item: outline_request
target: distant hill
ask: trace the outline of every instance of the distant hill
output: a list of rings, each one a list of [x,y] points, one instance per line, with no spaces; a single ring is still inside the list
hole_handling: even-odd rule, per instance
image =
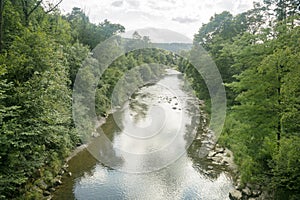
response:
[[[150,39],[152,43],[169,43],[167,44],[174,43],[180,43],[191,44],[192,42],[192,40],[186,36],[177,32],[166,29],[149,28],[146,28],[142,29],[132,30],[121,34],[121,37],[128,38],[132,38],[133,33],[136,31],[142,36],[148,36]]]
[[[133,36],[133,34],[136,30],[140,36],[148,36],[152,44],[151,46],[171,51],[178,53],[183,50],[190,50],[192,47],[192,40],[184,35],[181,34],[167,29],[147,28],[143,28],[145,29],[140,29],[129,31],[125,33],[121,34],[121,37],[131,39]]]
[[[183,50],[186,51],[191,50],[192,46],[192,44],[190,43],[152,43],[152,46],[155,47],[171,51],[178,53]]]

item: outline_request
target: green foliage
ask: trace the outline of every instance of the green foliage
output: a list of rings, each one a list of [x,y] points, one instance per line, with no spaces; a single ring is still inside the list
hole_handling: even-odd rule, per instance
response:
[[[82,9],[75,7],[70,14],[67,15],[66,18],[71,25],[72,33],[73,38],[81,43],[90,47],[90,49],[94,49],[100,42],[105,40],[114,35],[125,31],[125,29],[122,25],[118,24],[113,24],[106,20],[98,25],[96,25],[90,22],[88,16],[84,13]]]
[[[298,199],[299,187],[299,164],[300,156],[297,152],[299,147],[299,108],[300,104],[299,99],[300,94],[299,79],[300,75],[299,48],[300,31],[298,22],[299,18],[299,12],[294,5],[299,5],[299,1],[277,1],[264,1],[264,4],[256,4],[253,9],[234,17],[227,11],[212,17],[209,23],[203,25],[194,39],[195,49],[197,44],[201,44],[214,60],[225,82],[228,102],[228,113],[223,131],[219,142],[233,150],[243,183],[251,182],[266,185],[266,190],[275,191],[274,199]],[[205,83],[195,70],[186,63],[180,70],[188,76],[197,92],[199,97],[205,100],[209,99],[208,91],[203,90]],[[201,63],[201,59],[205,60],[202,56],[194,55],[195,50],[191,50],[189,59],[195,59]],[[272,18],[273,8],[275,7],[276,19]],[[201,65],[205,67],[205,62]]]
[[[234,59],[236,58],[234,54],[240,52],[235,50],[239,48],[243,48],[245,46],[238,46],[240,45],[233,46],[233,45],[237,38],[249,31],[253,28],[253,23],[255,22],[248,21],[252,16],[251,12],[242,13],[234,17],[233,15],[226,11],[225,11],[220,14],[215,14],[215,16],[211,18],[209,23],[205,24],[200,28],[198,33],[195,35],[194,42],[195,45],[201,45],[208,53],[214,61],[220,72],[223,80],[226,84],[235,80],[233,75],[239,72],[236,68],[230,67],[236,64]],[[200,99],[201,98],[209,102],[209,96],[208,91],[200,88],[206,88],[204,81],[200,81],[202,82],[197,83],[198,86],[197,91],[201,91]],[[194,47],[191,52],[191,59],[201,59],[199,57],[203,57],[202,59],[203,61],[196,61],[202,64],[204,66],[200,68],[205,68],[206,63],[205,60],[205,56],[201,55],[195,55],[200,51]],[[226,88],[226,94],[228,98],[228,104],[232,106],[235,96],[235,95],[231,88]],[[207,54],[205,51],[203,54]]]
[[[96,111],[97,115],[105,115],[109,108],[111,100],[114,91],[115,89],[114,104],[120,106],[124,103],[126,97],[128,98],[132,91],[131,90],[146,84],[150,82],[155,80],[163,74],[165,68],[166,67],[162,65],[171,65],[171,63],[167,61],[168,53],[162,50],[147,48],[149,49],[141,49],[132,51],[128,53],[124,56],[121,56],[112,63],[105,71],[101,77],[98,84],[95,101],[96,101]],[[135,43],[143,44],[145,41],[141,38],[138,42],[136,38],[135,41],[125,40],[127,47]],[[114,88],[118,82],[123,82],[122,88]]]
[[[12,0],[4,0],[4,5],[0,17],[3,24],[0,29],[1,40],[0,61],[0,199],[41,199],[44,188],[53,185],[53,181],[70,150],[84,139],[85,135],[95,128],[94,122],[83,115],[78,117],[87,125],[85,130],[76,131],[72,118],[71,105],[72,101],[71,90],[82,90],[96,86],[96,93],[90,90],[76,98],[82,99],[86,96],[93,96],[96,103],[88,102],[88,107],[79,101],[75,103],[73,109],[83,114],[95,108],[97,115],[106,115],[112,100],[115,105],[122,105],[135,88],[156,80],[164,71],[164,65],[175,67],[185,74],[198,97],[205,100],[209,108],[209,94],[204,80],[191,63],[175,54],[153,48],[148,37],[142,37],[136,32],[131,39],[118,39],[115,43],[107,47],[104,52],[99,50],[98,43],[107,39],[116,34],[125,31],[121,24],[114,24],[106,20],[98,25],[92,24],[81,8],[74,8],[72,12],[66,16],[62,16],[58,10],[48,13],[41,5],[41,1],[33,0],[16,1]],[[207,52],[198,56],[199,48],[196,44],[190,52],[185,52],[186,58],[201,64],[200,73],[207,72],[209,56],[213,58],[224,80],[229,104],[228,115],[221,139],[222,143],[233,150],[243,182],[253,182],[267,185],[267,189],[274,190],[276,199],[299,199],[300,187],[299,183],[300,113],[300,90],[299,86],[300,68],[300,38],[298,1],[270,0],[261,5],[257,3],[253,9],[235,16],[226,11],[212,17],[209,23],[203,25],[195,36],[194,43],[202,45]],[[99,71],[106,63],[100,62],[101,58],[113,58],[124,50],[131,51],[117,58],[104,73],[100,80],[95,80]],[[275,6],[276,20],[272,18],[272,6]],[[75,80],[79,69],[83,72],[79,80]],[[74,88],[75,81],[81,81],[79,88]],[[95,48],[92,55],[88,51]],[[85,68],[81,68],[83,59]],[[213,80],[213,75],[206,74]]]
[[[71,88],[73,88],[76,77],[77,74],[79,69],[82,65],[83,60],[87,58],[89,53],[89,48],[85,46],[78,42],[76,42],[72,45],[68,44],[70,45],[65,46],[63,51],[64,51],[65,56],[64,56],[69,67],[69,78],[71,82]]]
[[[15,39],[3,60],[8,69],[5,77],[13,82],[12,86],[7,92],[8,96],[6,97],[5,106],[9,108],[13,107],[17,108],[14,115],[3,119],[3,125],[1,129],[1,134],[4,144],[1,150],[1,175],[3,179],[1,186],[4,191],[0,192],[7,197],[11,197],[18,194],[23,185],[31,179],[28,178],[33,177],[36,170],[58,159],[52,157],[53,153],[58,152],[61,159],[67,155],[67,151],[73,145],[68,133],[71,127],[71,102],[69,86],[68,71],[63,62],[62,54],[62,50],[57,50],[55,44],[46,35],[41,32],[31,32],[25,29],[24,35]],[[53,168],[54,171],[58,169]]]
[[[25,20],[21,2],[13,1],[5,1],[3,16],[4,25],[2,30],[4,41],[0,58],[0,141],[1,145],[0,154],[0,198],[10,199],[20,197],[29,199],[42,198],[43,188],[34,181],[39,180],[50,186],[53,184],[53,177],[57,174],[70,150],[80,142],[79,137],[72,124],[71,101],[71,89],[78,69],[89,52],[88,48],[79,43],[71,44],[73,40],[70,36],[70,24],[58,13],[46,14],[40,6]],[[28,1],[28,6],[37,5],[35,1]]]
[[[300,161],[299,157],[300,145],[300,137],[293,136],[288,138],[284,138],[281,142],[281,146],[278,152],[275,152],[273,157],[274,163],[274,167],[272,171],[273,173],[272,185],[276,191],[276,197],[279,199],[287,198],[285,199],[299,199],[300,181]]]

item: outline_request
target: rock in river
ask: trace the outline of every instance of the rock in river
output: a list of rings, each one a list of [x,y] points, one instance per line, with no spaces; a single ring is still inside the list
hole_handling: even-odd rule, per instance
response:
[[[242,193],[238,190],[232,190],[229,194],[229,198],[232,200],[241,200],[242,198]]]
[[[242,192],[248,196],[250,196],[252,194],[251,190],[247,187],[243,189]]]

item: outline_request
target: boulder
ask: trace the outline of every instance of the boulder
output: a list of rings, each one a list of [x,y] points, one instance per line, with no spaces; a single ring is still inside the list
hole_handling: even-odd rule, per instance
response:
[[[263,191],[259,197],[256,197],[257,200],[273,199],[275,198],[272,197],[271,196],[267,191]]]
[[[207,148],[212,149],[214,148],[214,145],[212,144],[206,144]]]
[[[242,193],[238,190],[232,190],[231,192],[230,190],[229,197],[230,199],[233,200],[241,200],[242,198]]]
[[[62,185],[62,181],[58,179],[55,179],[54,182],[54,186]]]
[[[216,152],[212,151],[211,150],[208,154],[208,157],[212,157],[216,155]]]
[[[218,153],[224,153],[225,149],[221,147],[220,148],[216,148],[215,151]]]
[[[50,196],[52,194],[48,191],[44,191],[43,194],[45,196]]]
[[[250,187],[245,187],[247,188],[242,189],[242,193],[248,196],[251,196],[252,193],[250,189],[248,188]]]
[[[70,166],[68,164],[64,164],[63,166],[63,170],[67,171],[67,168]]]
[[[254,197],[259,197],[257,196],[261,195],[261,191],[259,190],[254,190],[253,189],[252,194]]]
[[[212,159],[213,161],[221,163],[222,161],[222,157],[212,157]]]
[[[254,185],[250,183],[247,183],[246,186],[251,189],[254,189]]]
[[[220,165],[220,162],[212,161],[212,164],[216,165]]]
[[[63,169],[61,169],[58,174],[59,175],[63,175],[65,172],[65,170]]]
[[[210,141],[204,140],[200,142],[203,144],[208,144],[209,142]]]

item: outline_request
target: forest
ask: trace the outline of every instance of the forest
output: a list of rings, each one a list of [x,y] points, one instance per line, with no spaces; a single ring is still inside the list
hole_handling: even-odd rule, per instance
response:
[[[106,20],[98,24],[93,24],[82,9],[75,7],[70,14],[63,15],[59,9],[59,4],[48,4],[41,0],[0,0],[0,144],[0,199],[44,199],[44,190],[55,185],[57,181],[55,178],[64,164],[66,158],[75,148],[83,143],[81,135],[75,127],[72,115],[72,93],[77,73],[84,60],[92,61],[91,52],[100,43],[109,38],[125,31],[125,27]],[[200,60],[197,49],[202,46],[213,59],[220,72],[226,87],[227,103],[227,113],[225,125],[218,143],[233,151],[239,174],[243,184],[252,183],[263,185],[274,199],[300,199],[300,89],[299,85],[300,75],[300,13],[298,0],[264,0],[263,3],[255,3],[254,8],[235,16],[227,11],[212,16],[209,22],[201,26],[194,37],[192,50],[180,52],[190,60]],[[175,67],[189,79],[198,98],[206,101],[206,110],[210,113],[210,96],[204,80],[187,59],[179,58],[171,52],[154,48],[146,48],[142,50],[131,51],[115,60],[105,72],[97,86],[95,98],[96,115],[106,116],[109,111],[112,93],[115,85],[125,72],[143,64],[160,63],[162,68],[152,67],[138,68],[132,84],[147,82],[149,77],[159,78],[165,69],[164,65]],[[128,44],[146,47],[151,47],[151,40],[136,33]],[[92,78],[93,74],[86,74],[87,79]]]

